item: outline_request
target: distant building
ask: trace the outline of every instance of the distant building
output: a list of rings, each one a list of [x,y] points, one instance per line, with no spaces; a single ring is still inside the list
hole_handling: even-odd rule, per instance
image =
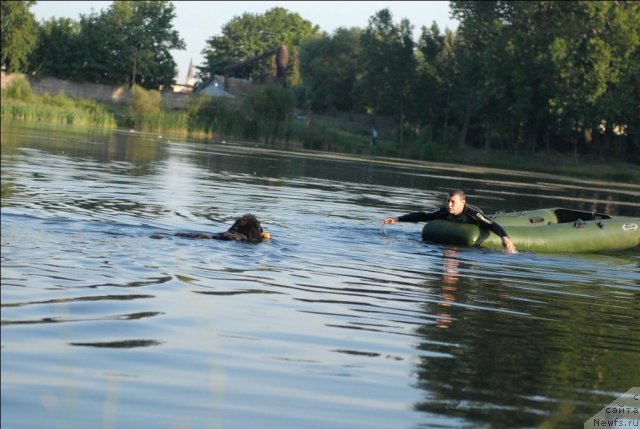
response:
[[[172,86],[173,92],[184,93],[191,93],[194,91],[195,81],[193,70],[192,58],[190,61],[185,84],[176,84]]]
[[[215,97],[220,97],[237,98],[229,91],[225,91],[224,77],[220,76],[214,76],[213,78],[203,83],[199,88],[197,93]]]

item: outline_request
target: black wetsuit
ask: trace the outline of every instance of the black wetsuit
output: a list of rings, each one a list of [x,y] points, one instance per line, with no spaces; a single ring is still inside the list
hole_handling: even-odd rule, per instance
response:
[[[448,209],[444,207],[434,211],[428,212],[417,212],[411,213],[398,217],[398,221],[403,222],[424,222],[439,219],[445,219],[462,223],[473,223],[490,230],[502,238],[508,236],[504,228],[485,216],[479,208],[465,203],[463,213],[457,216],[449,214]]]

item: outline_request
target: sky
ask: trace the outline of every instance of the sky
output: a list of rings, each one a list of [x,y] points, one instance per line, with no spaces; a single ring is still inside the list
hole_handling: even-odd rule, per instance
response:
[[[245,13],[261,14],[274,7],[282,7],[299,15],[329,34],[340,27],[367,27],[369,18],[381,9],[387,8],[391,11],[395,24],[406,18],[414,27],[414,37],[420,37],[422,25],[428,27],[435,21],[442,31],[446,28],[456,30],[459,22],[449,17],[449,1],[173,1],[176,14],[173,24],[186,44],[186,50],[175,50],[171,52],[179,70],[176,83],[185,83],[189,63],[192,59],[194,66],[202,64],[203,58],[202,51],[206,46],[206,42],[210,37],[222,35],[222,27],[234,18]],[[80,15],[98,12],[109,7],[113,1],[41,1],[30,9],[35,15],[38,22],[54,17],[79,19]]]

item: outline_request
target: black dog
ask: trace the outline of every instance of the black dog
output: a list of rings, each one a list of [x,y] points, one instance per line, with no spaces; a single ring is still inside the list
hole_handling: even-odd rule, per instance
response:
[[[204,239],[213,239],[231,241],[245,241],[258,243],[270,239],[270,234],[264,231],[258,219],[252,214],[246,214],[235,219],[235,223],[225,232],[211,234],[201,233],[190,233],[186,232],[176,233],[175,235],[180,237]]]

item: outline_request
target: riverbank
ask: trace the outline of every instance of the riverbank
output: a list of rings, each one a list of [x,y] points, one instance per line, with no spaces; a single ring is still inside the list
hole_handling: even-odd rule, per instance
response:
[[[632,165],[619,163],[615,164],[609,164],[585,161],[576,161],[575,165],[567,167],[566,173],[561,170],[559,166],[550,164],[563,162],[564,158],[558,157],[545,168],[539,165],[536,169],[532,159],[533,168],[525,168],[516,163],[509,164],[509,156],[499,157],[492,153],[479,151],[476,159],[471,150],[463,158],[466,162],[450,161],[418,160],[399,157],[335,152],[304,149],[294,150],[277,149],[263,144],[252,142],[224,142],[225,151],[250,152],[254,154],[278,154],[294,157],[337,160],[349,162],[360,162],[399,168],[423,168],[431,170],[456,171],[463,173],[485,174],[511,176],[517,171],[522,178],[528,178],[532,181],[552,181],[561,177],[579,187],[599,186],[604,187],[612,186],[635,189],[640,185],[640,176]],[[551,157],[535,157],[543,163]]]
[[[602,161],[588,157],[580,156],[576,157],[564,154],[549,153],[524,154],[517,156],[513,154],[495,150],[489,151],[474,149],[468,149],[463,153],[450,151],[439,155],[435,161],[496,168],[552,174],[589,179],[603,180],[634,184],[640,184],[640,168],[636,165],[615,161]]]
[[[615,161],[604,161],[582,156],[575,157],[564,154],[552,153],[523,154],[519,156],[504,151],[469,148],[463,151],[438,148],[432,151],[431,156],[423,158],[406,157],[394,150],[376,150],[372,153],[368,142],[360,135],[353,133],[344,141],[338,141],[329,148],[313,148],[293,147],[282,144],[269,145],[258,142],[225,141],[229,145],[245,146],[254,150],[259,147],[298,152],[311,156],[316,156],[378,162],[390,162],[396,164],[408,163],[413,165],[425,163],[446,165],[448,169],[455,165],[466,171],[470,169],[521,171],[525,176],[528,172],[549,175],[559,175],[580,179],[624,183],[640,186],[640,169],[637,165]],[[392,144],[390,140],[384,144]]]
[[[518,155],[505,151],[470,148],[459,150],[443,142],[418,142],[406,137],[401,145],[395,130],[381,130],[375,148],[370,148],[370,130],[361,126],[327,119],[311,121],[299,120],[296,115],[290,115],[277,124],[265,124],[260,118],[252,120],[238,120],[244,117],[241,109],[213,99],[187,112],[168,112],[162,109],[155,93],[140,91],[130,106],[97,102],[93,100],[72,99],[64,95],[34,94],[25,79],[17,80],[2,91],[2,121],[9,120],[107,128],[132,129],[181,138],[212,142],[230,141],[253,146],[257,144],[277,149],[324,152],[374,158],[405,159],[470,166],[499,168],[636,184],[640,184],[640,168],[632,164],[557,153],[522,153]],[[204,115],[209,118],[216,112],[222,119],[203,121],[199,119]],[[246,134],[255,136],[247,139],[237,136]]]
[[[636,185],[640,184],[640,169],[635,165],[627,163],[595,160],[585,157],[574,157],[561,154],[529,154],[520,156],[495,150],[488,151],[469,148],[463,152],[443,149],[441,148],[429,158],[424,159],[408,158],[396,153],[372,153],[363,137],[354,132],[344,141],[338,141],[329,148],[305,148],[301,145],[269,144],[261,142],[239,141],[225,141],[226,144],[235,145],[252,150],[262,147],[300,153],[309,156],[329,157],[397,164],[407,163],[412,164],[429,163],[448,164],[448,169],[453,165],[459,166],[462,170],[475,169],[498,169],[522,171],[524,176],[528,172],[567,176],[575,178],[625,183]],[[162,132],[165,137],[172,136],[179,140],[218,144],[222,141],[208,139],[201,133],[191,136],[184,132]],[[60,122],[56,125],[79,127],[97,127],[92,124],[69,124]],[[44,122],[37,120],[22,120],[13,118],[21,122]],[[3,115],[2,122],[8,120]]]

